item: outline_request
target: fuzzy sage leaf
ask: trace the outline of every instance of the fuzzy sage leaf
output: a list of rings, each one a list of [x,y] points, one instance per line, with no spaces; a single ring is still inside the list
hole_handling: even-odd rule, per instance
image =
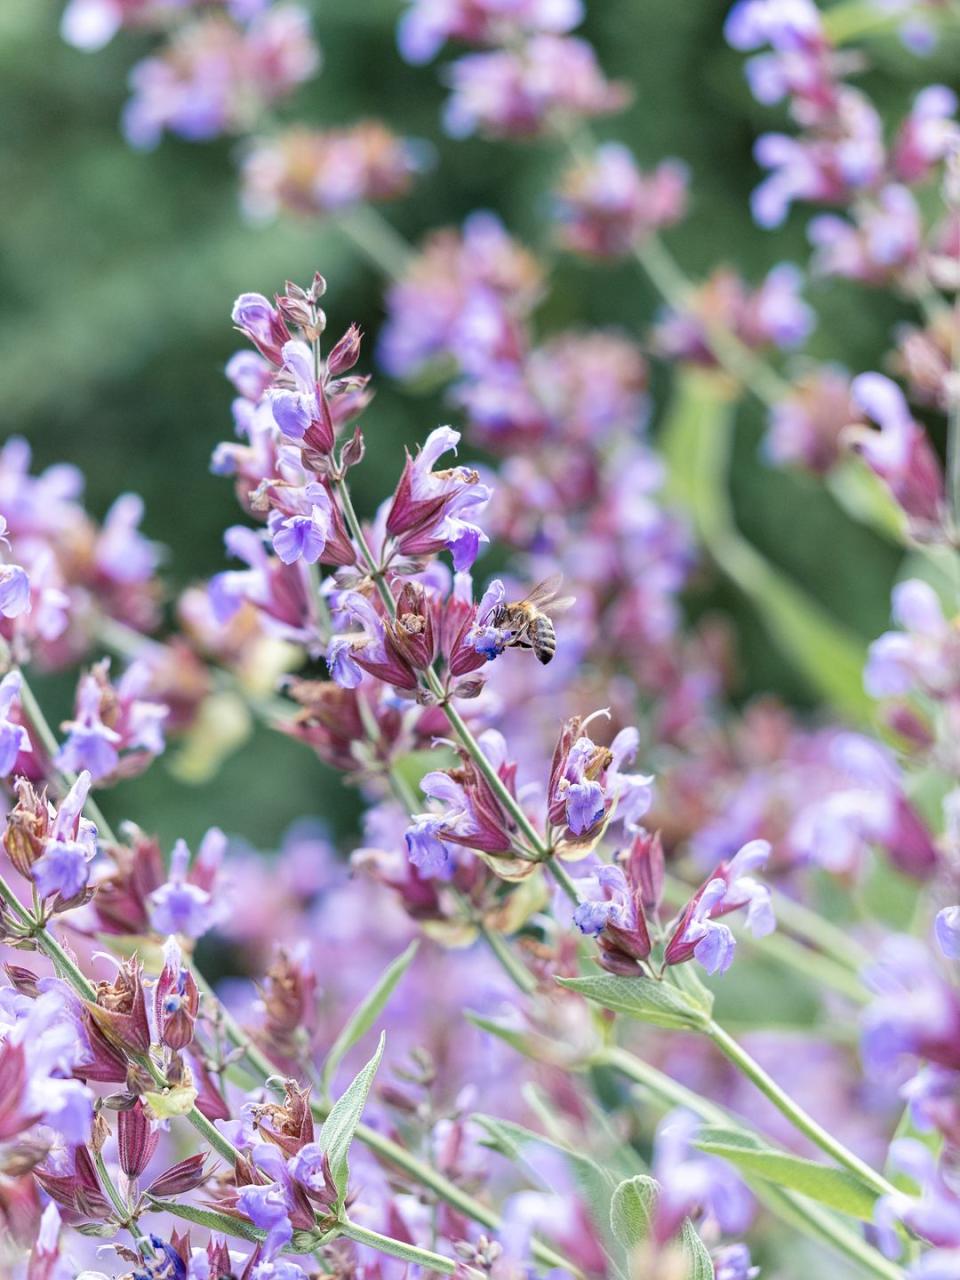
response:
[[[324,1096],[329,1096],[330,1087],[339,1066],[348,1052],[371,1028],[413,960],[418,950],[418,944],[415,940],[402,954],[396,957],[384,971],[375,985],[355,1010],[338,1035],[325,1060],[322,1075],[322,1087]]]
[[[381,1059],[385,1043],[385,1034],[381,1035],[376,1053],[361,1070],[331,1109],[318,1137],[319,1144],[328,1157],[332,1176],[338,1192],[338,1212],[342,1211],[346,1193],[349,1173],[348,1152],[356,1128],[360,1121],[372,1083]]]
[[[709,1125],[701,1130],[696,1140],[697,1147],[706,1153],[722,1157],[750,1179],[758,1179],[807,1196],[836,1210],[865,1221],[871,1221],[877,1193],[853,1173],[789,1154],[767,1145],[753,1135],[738,1129]]]
[[[655,1179],[646,1175],[639,1175],[622,1182],[615,1189],[611,1199],[610,1212],[611,1230],[618,1243],[629,1252],[637,1248],[648,1239],[659,1188]]]
[[[642,977],[632,978],[620,977],[610,974],[596,975],[558,980],[561,985],[608,1009],[650,1024],[671,1029],[704,1030],[708,1022],[708,1014],[690,996],[665,982]]]

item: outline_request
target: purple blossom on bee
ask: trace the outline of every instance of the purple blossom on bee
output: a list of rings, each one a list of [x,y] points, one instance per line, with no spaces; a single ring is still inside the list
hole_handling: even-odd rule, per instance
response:
[[[28,732],[23,724],[12,718],[14,712],[19,712],[19,699],[22,680],[19,672],[11,671],[0,682],[0,777],[7,777],[12,771],[21,752],[30,753],[32,748]]]
[[[44,842],[42,855],[32,864],[30,873],[40,896],[45,899],[57,894],[66,902],[78,896],[86,887],[89,876],[89,864],[97,851],[97,827],[81,815],[91,785],[91,775],[82,771],[55,814],[50,830],[50,838]]]
[[[500,606],[505,602],[506,594],[503,582],[499,579],[493,579],[487,587],[478,605],[475,620],[467,637],[467,643],[489,662],[503,653],[511,637],[509,632],[493,625],[491,620]]]
[[[196,940],[221,921],[226,907],[204,884],[196,883],[197,872],[202,870],[202,878],[212,883],[225,840],[218,828],[212,828],[201,843],[193,878],[190,878],[190,851],[183,839],[177,841],[171,855],[170,869],[167,881],[149,895],[148,904],[151,929],[163,935],[181,935]]]

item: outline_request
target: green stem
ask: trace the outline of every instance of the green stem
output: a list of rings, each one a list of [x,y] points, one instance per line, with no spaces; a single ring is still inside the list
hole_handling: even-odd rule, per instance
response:
[[[713,356],[722,367],[768,408],[782,401],[791,392],[790,384],[758,357],[728,328],[704,317],[700,317],[707,343]],[[679,312],[685,309],[693,292],[693,286],[657,235],[650,235],[635,247],[634,256],[648,278],[670,307]]]
[[[346,1219],[341,1221],[337,1229],[339,1235],[373,1248],[382,1253],[422,1266],[426,1270],[454,1276],[459,1267],[454,1261],[432,1251],[420,1248],[392,1238]]]
[[[384,1161],[405,1172],[414,1182],[427,1189],[464,1216],[491,1231],[500,1231],[502,1220],[497,1212],[472,1196],[435,1169],[383,1134],[361,1123],[355,1130],[355,1138]],[[261,1083],[278,1076],[278,1070],[264,1053],[252,1042],[229,1012],[223,1008],[223,1026],[225,1034],[234,1046],[241,1049]],[[531,1245],[534,1256],[545,1266],[567,1270],[574,1276],[582,1275],[577,1266],[535,1238]],[[311,1107],[314,1117],[322,1123],[329,1112],[329,1105],[313,1097]],[[198,986],[212,1001],[217,999],[203,976],[191,965]]]
[[[338,228],[371,263],[375,267],[390,279],[396,281],[403,276],[407,268],[411,254],[409,245],[387,220],[372,205],[362,204],[353,208],[336,221]]]
[[[507,940],[494,930],[489,929],[482,920],[477,920],[477,926],[480,934],[495,958],[520,991],[526,994],[532,994],[537,988],[536,980],[530,972],[517,958]]]
[[[880,1195],[896,1195],[896,1189],[888,1181],[836,1139],[789,1097],[739,1043],[735,1040],[715,1021],[711,1020],[706,1029],[706,1033],[719,1050],[740,1070],[797,1129],[834,1160],[858,1176]]]
[[[38,946],[64,978],[84,1000],[92,1002],[96,1001],[96,989],[80,970],[47,928],[39,926],[22,906],[5,879],[0,876],[0,895],[22,923],[29,926]],[[194,1127],[218,1153],[233,1165],[241,1155],[215,1127],[197,1108],[193,1107],[186,1117]],[[166,1078],[150,1057],[146,1055],[133,1060],[146,1069],[159,1088],[169,1087]]]
[[[822,1207],[797,1194],[770,1185],[754,1190],[773,1212],[792,1222],[807,1235],[819,1243],[829,1245],[881,1280],[903,1280],[903,1270],[864,1241],[860,1235]],[[732,1118],[726,1110],[694,1093],[628,1051],[610,1046],[594,1059],[593,1065],[610,1067],[646,1090],[666,1108],[683,1107],[709,1124],[729,1124]]]
[[[537,859],[545,865],[573,902],[579,901],[575,888],[564,872],[556,867],[551,850],[530,822],[523,810],[500,778],[457,709],[450,703],[435,671],[429,669],[425,674],[426,687],[437,699],[451,727],[503,807],[513,820],[529,844]],[[396,615],[396,604],[373,557],[351,499],[349,487],[342,478],[336,487],[341,503],[346,524],[375,583],[388,615],[393,619]]]

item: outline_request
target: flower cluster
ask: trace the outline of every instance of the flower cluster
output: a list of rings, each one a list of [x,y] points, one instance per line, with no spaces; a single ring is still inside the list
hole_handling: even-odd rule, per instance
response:
[[[12,954],[0,996],[0,1224],[17,1247],[30,1245],[29,1280],[99,1279],[97,1241],[109,1241],[132,1280],[304,1280],[314,1272],[379,1280],[412,1268],[462,1277],[699,1275],[752,1280],[753,1179],[769,1212],[876,1274],[893,1275],[908,1232],[910,1280],[953,1275],[960,1249],[954,1155],[960,1138],[960,999],[950,966],[960,955],[960,766],[953,577],[957,540],[957,129],[953,91],[928,83],[892,128],[853,77],[864,65],[847,29],[906,22],[899,9],[821,12],[811,0],[737,0],[725,22],[761,106],[784,104],[795,129],[759,138],[755,222],[773,230],[799,202],[831,207],[810,223],[814,273],[886,289],[915,314],[871,364],[887,374],[782,358],[804,345],[816,322],[801,268],[780,261],[756,287],[725,266],[689,282],[659,236],[685,216],[689,175],[679,160],[638,161],[620,142],[592,143],[585,126],[630,100],[576,29],[587,14],[581,0],[409,0],[397,31],[402,57],[422,65],[451,43],[469,48],[442,70],[448,135],[551,142],[553,236],[566,251],[643,270],[664,301],[648,340],[568,319],[570,293],[550,295],[556,266],[525,248],[494,213],[477,212],[408,249],[368,205],[406,194],[426,152],[375,121],[277,127],[265,117],[320,65],[304,11],[264,0],[70,0],[63,32],[90,50],[125,28],[155,33],[160,43],[134,70],[125,127],[132,144],[239,135],[246,213],[332,219],[390,271],[377,358],[405,389],[444,382],[451,419],[405,453],[366,421],[372,398],[357,325],[328,342],[323,277],[237,298],[232,321],[249,344],[227,362],[235,436],[214,448],[212,470],[232,483],[243,516],[224,536],[232,565],[178,600],[172,631],[159,640],[158,550],[140,534],[141,503],[125,494],[98,525],[82,510],[80,475],[64,466],[31,477],[27,446],[14,439],[0,452],[0,782],[6,796],[0,937]],[[767,562],[735,526],[723,474],[737,398],[751,393],[769,410],[765,457],[827,479],[840,502],[915,554],[893,597],[893,629],[872,643],[859,689],[857,642]],[[90,795],[138,774],[175,738],[187,777],[215,767],[257,714],[359,791],[364,828],[348,861],[316,822],[296,823],[268,858],[210,828],[193,857],[182,839],[170,850],[128,821],[115,834]],[[729,577],[800,672],[834,704],[816,718],[736,695],[729,630],[688,601],[712,567]],[[74,712],[55,732],[33,690],[32,668],[78,668]],[[380,504],[357,513],[350,480],[371,448],[393,482]],[[867,1237],[805,1200],[819,1158],[818,1197],[867,1223]],[[662,411],[657,363],[673,366],[677,410]],[[879,699],[889,740],[869,729],[869,698]],[[949,466],[941,465],[935,416],[947,415]],[[390,1034],[371,1059],[361,1042],[373,1028]],[[862,1006],[859,1056],[843,1030]],[[730,977],[738,919],[750,937]],[[620,1075],[643,1087],[643,1106],[616,1085]],[[722,1023],[736,1008],[747,1029],[735,1038]]]

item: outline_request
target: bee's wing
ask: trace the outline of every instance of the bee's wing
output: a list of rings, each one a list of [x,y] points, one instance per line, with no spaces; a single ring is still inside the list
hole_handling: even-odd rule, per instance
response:
[[[536,608],[542,608],[546,605],[551,604],[551,608],[555,607],[551,603],[557,595],[558,591],[562,584],[563,578],[562,573],[555,573],[534,586],[526,597],[521,603]]]
[[[552,600],[546,603],[545,610],[550,616],[564,612],[572,607],[576,602],[576,597],[568,596]]]

